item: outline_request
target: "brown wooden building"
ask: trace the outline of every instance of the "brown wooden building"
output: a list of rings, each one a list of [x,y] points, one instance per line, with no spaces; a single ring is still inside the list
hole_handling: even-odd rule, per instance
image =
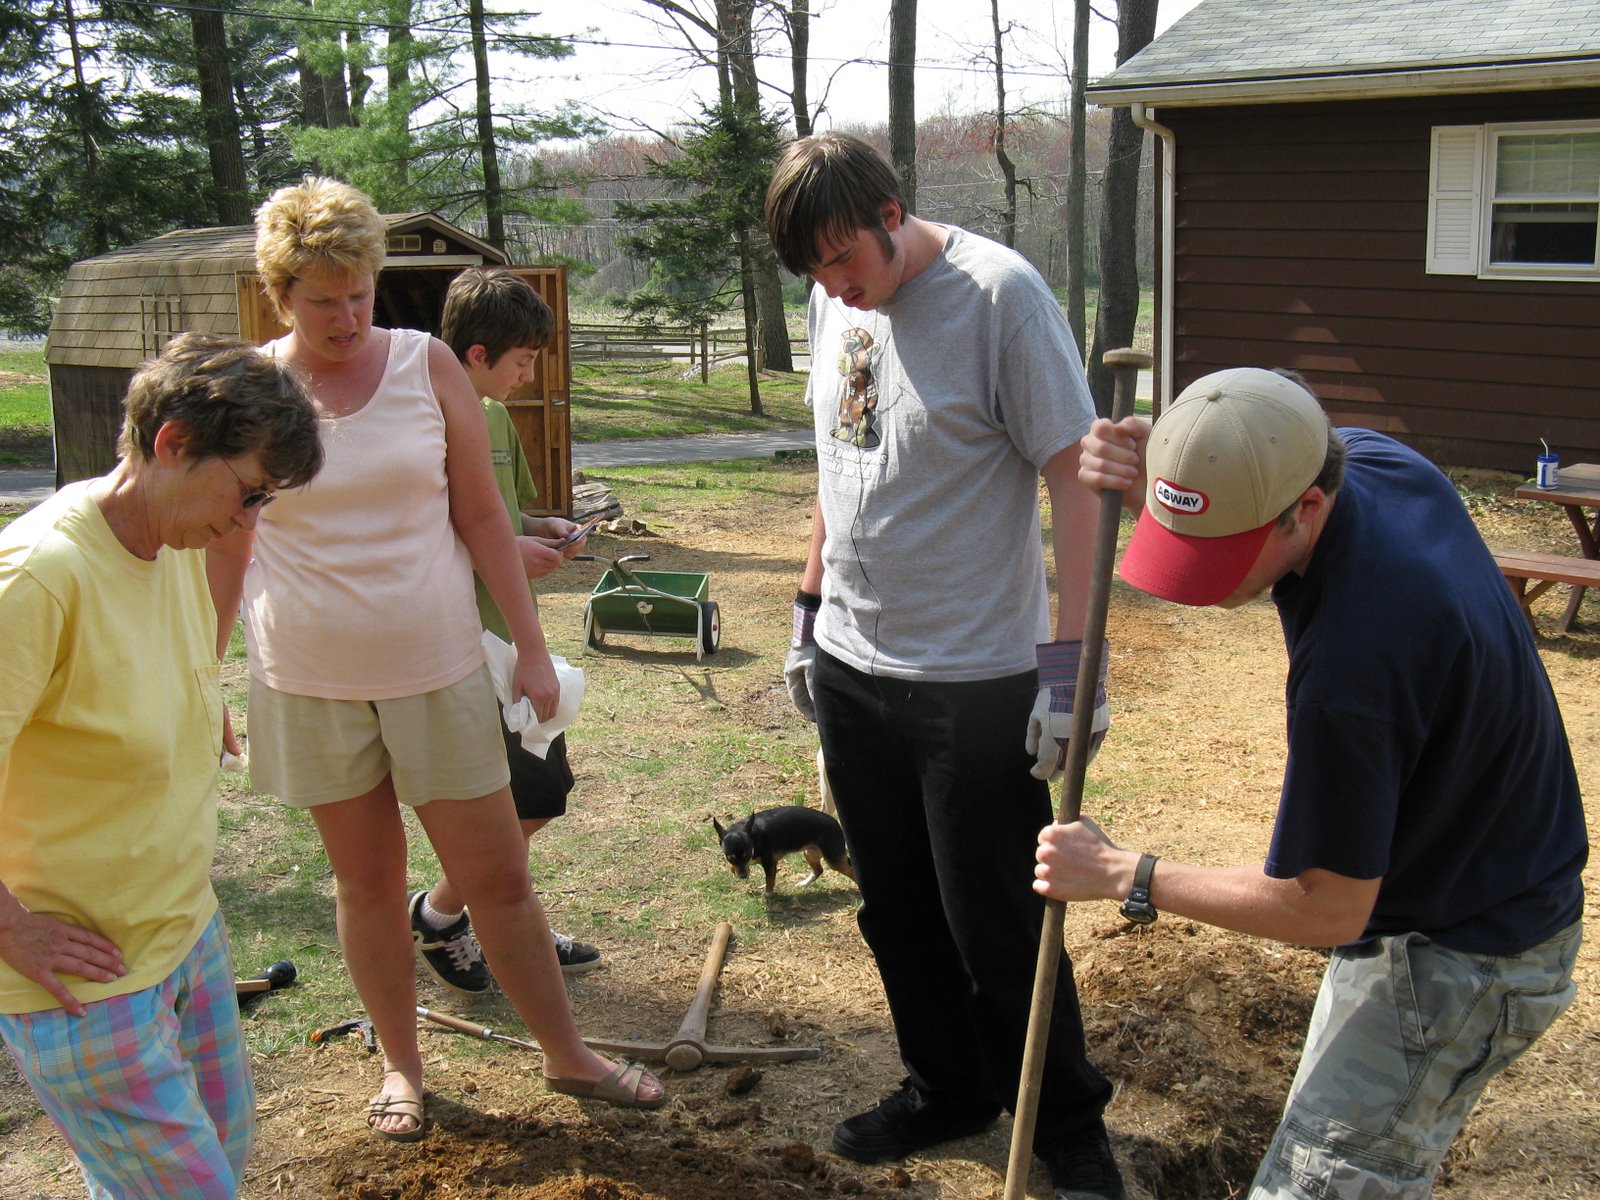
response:
[[[175,231],[72,265],[51,323],[46,350],[55,425],[57,485],[103,473],[114,463],[124,395],[132,372],[177,333],[190,330],[231,334],[259,344],[287,332],[261,290],[254,266],[254,228],[239,226]],[[377,325],[437,331],[449,281],[465,266],[506,264],[501,251],[431,212],[389,215],[388,255],[377,281],[374,320]],[[540,357],[540,375],[507,402],[539,489],[544,514],[569,514],[571,509],[570,366],[566,267],[558,266],[517,267],[554,311],[558,328],[551,346]]]
[[[1089,87],[1089,99],[1103,106],[1128,106],[1157,139],[1157,401],[1167,400],[1204,373],[1234,365],[1294,368],[1308,379],[1335,423],[1382,429],[1444,465],[1493,467],[1531,473],[1541,437],[1568,462],[1600,457],[1600,1],[1442,0],[1204,0],[1138,55]]]

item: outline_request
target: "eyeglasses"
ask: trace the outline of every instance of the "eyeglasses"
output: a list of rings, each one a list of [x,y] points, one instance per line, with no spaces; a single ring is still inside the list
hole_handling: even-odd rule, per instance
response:
[[[241,507],[246,510],[259,507],[264,507],[276,499],[276,492],[265,488],[252,488],[239,475],[226,458],[220,458],[223,463],[234,476],[246,493],[241,500]]]

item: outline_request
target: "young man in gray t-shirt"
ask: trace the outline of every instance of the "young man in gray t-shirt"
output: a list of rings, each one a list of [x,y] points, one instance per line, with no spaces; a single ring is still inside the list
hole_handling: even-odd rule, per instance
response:
[[[1053,819],[1047,782],[1061,774],[1087,596],[1096,497],[1077,482],[1078,443],[1094,416],[1074,338],[1044,280],[1015,252],[962,230],[909,215],[892,168],[871,146],[849,135],[827,134],[794,142],[780,158],[767,193],[766,222],[783,265],[812,277],[809,329],[813,367],[807,395],[817,426],[819,495],[785,676],[797,707],[819,727],[827,773],[862,891],[860,926],[878,964],[908,1077],[890,1097],[836,1127],[834,1152],[864,1163],[893,1159],[986,1128],[1017,1095],[1044,906],[1029,886],[1038,831]],[[1062,1198],[1120,1198],[1125,1194],[1101,1116],[1112,1089],[1088,1060],[1070,962],[1062,960],[1033,1142]],[[1049,492],[1060,603],[1052,631],[1042,552],[1037,483],[1042,475]],[[1094,726],[1098,737],[1109,724],[1102,695]]]

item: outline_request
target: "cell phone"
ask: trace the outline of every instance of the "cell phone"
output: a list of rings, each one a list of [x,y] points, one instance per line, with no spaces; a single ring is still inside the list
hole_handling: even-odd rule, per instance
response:
[[[581,524],[571,531],[555,544],[555,548],[562,548],[575,542],[592,530],[601,520],[601,516],[596,516]]]

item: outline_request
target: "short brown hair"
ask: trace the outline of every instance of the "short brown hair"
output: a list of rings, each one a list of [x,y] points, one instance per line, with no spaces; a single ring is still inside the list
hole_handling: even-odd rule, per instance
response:
[[[848,134],[831,132],[794,141],[783,151],[773,171],[765,201],[765,220],[774,249],[782,265],[794,274],[807,274],[819,261],[818,243],[823,237],[848,238],[863,230],[875,232],[890,259],[895,251],[884,224],[882,208],[888,201],[898,203],[903,218],[908,212],[894,168],[880,152],[860,138]]]
[[[316,476],[323,462],[318,413],[296,368],[234,338],[190,331],[174,338],[157,357],[144,363],[131,380],[125,401],[125,418],[117,446],[120,455],[141,460],[152,459],[157,431],[166,423],[181,420],[189,432],[188,455],[194,462],[211,457],[232,458],[258,451],[266,474],[283,487],[300,486]]]
[[[256,212],[255,260],[264,292],[282,319],[290,320],[279,294],[308,269],[325,268],[347,275],[377,275],[387,254],[387,225],[365,193],[332,178],[306,176],[300,184],[277,189]]]
[[[464,363],[471,345],[483,345],[489,366],[493,366],[505,352],[515,349],[543,349],[551,340],[555,325],[554,314],[537,292],[522,276],[506,268],[470,267],[460,272],[450,284],[444,306],[439,336]]]

